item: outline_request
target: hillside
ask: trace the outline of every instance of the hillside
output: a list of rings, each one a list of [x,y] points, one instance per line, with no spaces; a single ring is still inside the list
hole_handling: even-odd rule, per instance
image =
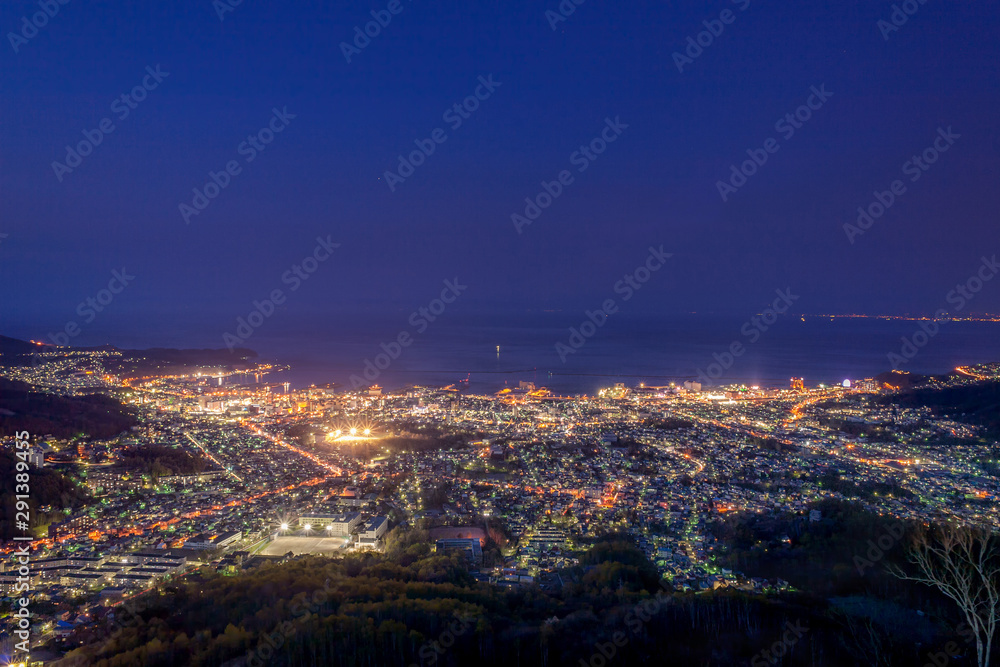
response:
[[[897,404],[903,407],[930,407],[936,415],[956,418],[960,417],[962,421],[983,426],[993,438],[1000,437],[1000,382],[988,381],[974,384],[940,389],[927,387],[908,389],[897,394],[881,397],[878,402],[886,405]]]
[[[112,397],[102,394],[91,394],[79,396],[60,396],[44,392],[27,383],[0,378],[0,435],[8,436],[20,431],[27,431],[34,437],[49,435],[62,439],[83,436],[93,438],[109,438],[129,429],[138,423],[134,411]]]
[[[391,539],[391,554],[353,554],[339,560],[304,556],[283,564],[267,563],[249,572],[226,578],[206,570],[181,584],[169,585],[152,596],[138,620],[112,634],[90,631],[70,639],[86,645],[69,653],[58,665],[232,665],[265,663],[277,667],[387,665],[510,667],[514,666],[577,667],[582,664],[624,664],[759,665],[761,653],[780,639],[789,627],[804,628],[781,664],[823,666],[854,664],[870,657],[851,633],[851,619],[864,619],[865,607],[856,602],[845,611],[823,600],[800,594],[766,597],[725,590],[701,594],[677,594],[656,583],[655,569],[636,548],[614,538],[600,542],[582,560],[584,565],[561,572],[565,587],[549,594],[534,587],[505,589],[477,582],[467,571],[459,555],[434,555],[422,539]],[[883,664],[920,664],[920,644],[890,641],[876,624]],[[925,642],[941,640],[932,623],[925,623]]]

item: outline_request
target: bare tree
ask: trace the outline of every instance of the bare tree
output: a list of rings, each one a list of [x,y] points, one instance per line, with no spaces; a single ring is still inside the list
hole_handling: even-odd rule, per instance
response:
[[[979,667],[989,667],[991,650],[1000,611],[1000,552],[995,535],[988,529],[964,527],[948,524],[917,532],[908,553],[908,561],[917,567],[918,575],[909,575],[897,567],[890,567],[890,571],[899,578],[915,581],[934,587],[957,604],[975,639]]]

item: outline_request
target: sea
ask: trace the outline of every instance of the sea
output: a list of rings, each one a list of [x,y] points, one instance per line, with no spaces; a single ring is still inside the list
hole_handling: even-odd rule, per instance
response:
[[[267,322],[244,343],[264,359],[287,365],[289,370],[268,375],[265,382],[289,382],[296,388],[335,383],[344,387],[377,384],[389,390],[415,385],[444,386],[453,384],[473,392],[490,393],[528,381],[559,395],[590,395],[613,384],[660,386],[692,380],[711,386],[735,383],[766,387],[788,386],[790,377],[802,377],[807,386],[858,381],[892,369],[921,374],[946,374],[961,365],[1000,361],[1000,322],[940,322],[934,335],[927,335],[928,321],[787,315],[770,324],[741,318],[695,314],[667,317],[628,317],[618,314],[598,326],[575,314],[537,312],[504,316],[445,315],[434,322],[414,323],[407,316],[356,316],[270,328]]]

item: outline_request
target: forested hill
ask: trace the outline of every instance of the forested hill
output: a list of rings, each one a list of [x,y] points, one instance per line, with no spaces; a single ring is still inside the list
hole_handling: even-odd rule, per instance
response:
[[[53,354],[103,351],[116,353],[105,357],[106,371],[128,377],[181,373],[200,368],[213,368],[225,370],[241,370],[250,367],[257,356],[256,352],[248,348],[220,349],[193,349],[153,348],[137,350],[118,348],[110,345],[95,347],[58,347],[48,344],[38,344],[0,335],[0,365],[11,366],[31,366],[46,362]]]
[[[29,505],[29,527],[36,534],[51,522],[65,518],[63,511],[69,511],[82,507],[89,498],[87,490],[62,473],[51,468],[36,468],[31,471],[30,482],[30,493],[27,501]],[[23,534],[23,530],[15,532],[16,507],[18,498],[16,472],[16,465],[19,460],[12,451],[0,450],[0,523],[0,540],[11,540],[15,534]]]
[[[137,423],[134,411],[112,397],[98,393],[79,396],[61,396],[45,392],[27,383],[0,378],[0,435],[8,436],[20,431],[26,431],[34,438],[48,434],[63,440],[79,435],[95,438],[109,438],[129,429]]]
[[[961,416],[961,421],[975,424],[985,427],[993,438],[1000,438],[1000,381],[987,381],[978,383],[941,389],[926,387],[910,389],[880,398],[880,402],[886,404],[897,404],[904,407],[913,407],[924,406],[929,407],[939,416],[957,417]]]
[[[110,639],[100,633],[73,638],[90,644],[72,651],[58,664],[106,667],[143,664],[158,667],[189,665],[358,666],[515,666],[574,667],[585,664],[749,665],[794,626],[803,631],[782,665],[852,665],[843,628],[824,601],[795,595],[767,598],[735,592],[675,594],[657,584],[655,570],[643,555],[625,542],[603,542],[586,554],[581,566],[561,573],[567,585],[556,594],[535,588],[503,589],[475,581],[459,556],[432,555],[420,531],[411,531],[407,540],[394,540],[390,554],[355,554],[342,559],[304,557],[230,577],[207,572],[156,593],[148,607]],[[912,647],[903,658],[918,661],[918,647]],[[615,658],[601,662],[602,652]]]

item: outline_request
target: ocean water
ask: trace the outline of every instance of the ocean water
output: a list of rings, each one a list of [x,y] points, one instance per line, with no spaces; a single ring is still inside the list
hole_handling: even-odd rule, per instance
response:
[[[590,394],[615,383],[659,385],[710,376],[715,384],[738,382],[763,386],[787,386],[790,377],[803,377],[808,386],[861,379],[892,369],[889,353],[900,354],[904,339],[921,331],[919,322],[784,316],[764,330],[745,319],[694,315],[665,318],[640,318],[615,315],[589,336],[576,339],[572,347],[570,326],[580,329],[584,317],[565,313],[531,313],[515,316],[474,317],[467,315],[448,317],[448,313],[421,332],[403,316],[355,317],[260,329],[245,343],[267,358],[292,366],[289,371],[267,377],[267,381],[289,381],[296,387],[335,382],[350,386],[352,377],[391,389],[416,384],[445,385],[467,380],[472,391],[492,392],[527,380],[561,394]],[[940,323],[940,329],[900,370],[927,374],[948,372],[959,365],[1000,360],[1000,323],[958,323]],[[404,331],[413,341],[397,350],[393,344]],[[735,343],[742,345],[742,354],[729,357]],[[556,343],[564,343],[562,359]]]

